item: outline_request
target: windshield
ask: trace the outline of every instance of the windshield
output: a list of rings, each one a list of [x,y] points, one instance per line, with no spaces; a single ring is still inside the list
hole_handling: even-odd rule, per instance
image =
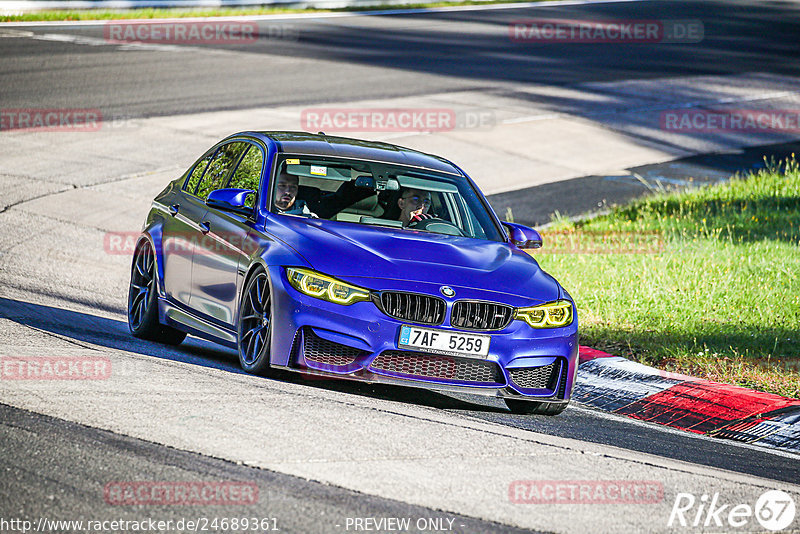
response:
[[[377,162],[349,160],[329,157],[284,155],[278,161],[272,183],[270,210],[279,214],[331,220],[357,224],[428,232],[496,241],[503,241],[503,237],[478,194],[468,180],[461,176],[450,175],[413,167],[400,166]]]

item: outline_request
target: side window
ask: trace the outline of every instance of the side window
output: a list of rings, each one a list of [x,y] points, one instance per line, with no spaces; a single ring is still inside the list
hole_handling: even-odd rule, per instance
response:
[[[263,158],[261,150],[255,145],[249,144],[243,157],[226,188],[251,189],[258,193],[263,163]],[[255,204],[256,195],[251,195],[247,197],[245,205],[248,207],[253,208]]]
[[[203,174],[212,158],[214,153],[212,152],[197,163],[191,173],[183,190],[193,194]]]
[[[246,149],[249,144],[245,142],[233,142],[220,147],[209,164],[207,169],[196,191],[196,195],[203,200],[207,198],[209,193],[217,189],[222,188],[224,182],[228,175],[234,167],[242,153]]]

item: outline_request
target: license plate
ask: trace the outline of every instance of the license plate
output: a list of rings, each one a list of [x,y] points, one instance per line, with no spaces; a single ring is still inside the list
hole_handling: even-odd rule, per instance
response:
[[[427,352],[446,355],[476,358],[487,358],[491,336],[459,332],[453,332],[402,325],[397,347],[404,348],[421,349]]]

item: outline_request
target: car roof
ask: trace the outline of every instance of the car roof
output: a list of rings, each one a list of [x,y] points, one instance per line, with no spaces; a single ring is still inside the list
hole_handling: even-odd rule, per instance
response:
[[[251,131],[238,134],[269,138],[276,144],[279,152],[295,154],[338,156],[339,157],[414,166],[461,176],[462,172],[446,159],[407,148],[387,143],[327,135],[323,133],[316,134],[305,132],[282,131],[278,132],[260,131]]]

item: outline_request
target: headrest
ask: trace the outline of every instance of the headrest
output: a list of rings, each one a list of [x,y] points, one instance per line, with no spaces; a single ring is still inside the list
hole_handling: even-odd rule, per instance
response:
[[[347,208],[348,210],[369,211],[373,211],[377,208],[378,204],[378,194],[376,193],[361,200],[351,205]]]

